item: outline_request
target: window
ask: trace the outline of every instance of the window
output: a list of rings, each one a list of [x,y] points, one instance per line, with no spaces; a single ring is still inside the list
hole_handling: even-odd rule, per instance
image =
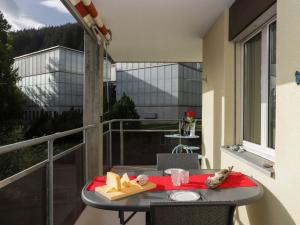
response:
[[[273,161],[275,154],[275,116],[276,102],[276,21],[267,24],[244,42],[242,46],[243,52],[243,82],[242,86],[243,90],[242,105],[242,142],[246,150],[254,153]]]
[[[269,78],[268,99],[268,132],[268,147],[275,149],[275,121],[276,111],[275,113],[276,105],[276,24],[274,21],[269,27]]]

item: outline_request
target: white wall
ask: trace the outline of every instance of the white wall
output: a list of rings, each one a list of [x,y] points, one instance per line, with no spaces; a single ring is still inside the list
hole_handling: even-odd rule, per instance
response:
[[[299,202],[300,178],[300,153],[299,149],[300,131],[300,122],[298,118],[300,114],[300,87],[295,84],[295,71],[300,69],[300,29],[299,22],[300,2],[296,0],[277,0],[277,81],[276,86],[277,90],[276,109],[276,141],[275,145],[276,157],[274,169],[275,173],[275,178],[270,177],[241,161],[219,150],[221,145],[239,143],[240,125],[240,75],[239,59],[237,62],[237,106],[236,104],[237,114],[236,118],[232,118],[234,111],[234,97],[230,91],[234,88],[232,80],[234,59],[232,43],[228,42],[228,12],[224,12],[208,33],[204,39],[204,74],[207,78],[207,83],[203,83],[203,147],[205,151],[205,167],[225,167],[233,165],[235,169],[255,178],[264,186],[265,193],[263,199],[256,203],[246,207],[239,207],[236,213],[236,224],[245,225],[291,225],[300,224],[300,206]],[[239,44],[236,51],[237,59],[240,58]],[[232,135],[235,128],[237,135],[236,141]],[[236,119],[236,128],[234,121]]]

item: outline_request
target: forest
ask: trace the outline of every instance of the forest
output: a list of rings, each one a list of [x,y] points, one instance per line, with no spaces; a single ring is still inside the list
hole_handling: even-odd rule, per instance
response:
[[[75,23],[69,23],[64,25],[58,26],[51,26],[38,29],[29,29],[12,32],[11,31],[11,35],[13,40],[13,53],[12,51],[13,57],[22,55],[41,50],[47,48],[59,45],[83,51],[84,46],[83,37],[84,33],[82,29],[79,24]]]

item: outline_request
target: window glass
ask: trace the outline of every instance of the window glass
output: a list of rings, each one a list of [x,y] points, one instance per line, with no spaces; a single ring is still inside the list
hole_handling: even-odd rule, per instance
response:
[[[50,56],[49,52],[46,52],[45,55],[45,66],[44,64],[45,68],[45,72],[48,72],[46,73],[50,72],[50,63],[49,59],[50,61]]]
[[[30,66],[30,60],[27,56],[24,60],[25,62],[25,75],[31,75],[29,70]]]
[[[41,54],[40,55],[40,59],[41,67],[41,71],[39,72],[44,73],[46,72],[45,64],[46,66],[46,55],[47,54],[43,53]]]
[[[32,69],[33,65],[33,58],[31,57],[27,60],[29,60],[29,74],[27,75],[34,75],[33,72],[33,67]]]
[[[275,118],[276,114],[275,110],[276,106],[276,21],[269,26],[269,78],[268,99],[268,147],[273,148],[275,148]]]
[[[59,72],[59,81],[60,83],[64,83],[66,82],[65,78],[66,80],[66,76],[65,73],[61,72]]]
[[[59,71],[60,67],[59,69],[59,49],[57,49],[53,52],[54,58],[54,71]]]
[[[66,52],[66,72],[71,72],[71,53],[70,52]]]
[[[61,49],[60,52],[60,71],[66,71],[66,54],[64,49]]]
[[[78,66],[78,73],[81,74],[83,73],[83,55],[79,54],[78,55],[78,60],[77,58],[78,62],[77,60]]]
[[[36,64],[36,56],[32,56],[32,74],[35,75],[37,74],[37,70],[36,67],[37,69]]]
[[[244,140],[257,144],[261,144],[261,33],[259,33],[244,44],[244,87],[243,110],[243,136]]]

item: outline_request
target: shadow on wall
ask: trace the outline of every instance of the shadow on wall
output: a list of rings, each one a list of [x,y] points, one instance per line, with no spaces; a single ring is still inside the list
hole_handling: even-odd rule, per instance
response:
[[[208,105],[208,103],[203,107],[205,107],[203,115],[210,118],[203,122],[202,143],[202,148],[204,152],[205,157],[209,151],[214,151],[210,155],[211,158],[205,160],[207,168],[221,168],[221,153],[220,148],[222,145],[222,131],[223,127],[222,120],[224,117],[222,109],[222,100],[225,96],[221,90],[222,89],[218,83],[214,84],[213,85],[212,80],[210,83],[206,82],[203,86],[203,95],[205,95],[206,101],[210,101]],[[212,87],[217,86],[217,88]]]
[[[124,92],[132,98],[137,107],[164,107],[169,108],[173,106],[186,107],[186,109],[179,109],[179,113],[178,111],[177,114],[182,114],[183,117],[183,112],[192,109],[196,111],[197,118],[201,116],[201,96],[200,89],[196,87],[200,85],[201,80],[199,75],[199,80],[191,82],[188,78],[181,83],[182,79],[179,79],[178,75],[175,77],[170,76],[167,78],[165,78],[167,74],[164,74],[164,76],[159,76],[158,71],[153,81],[151,78],[150,68],[148,68],[148,74],[145,69],[138,70],[138,69],[129,72],[127,71],[118,71],[117,80],[117,100]],[[170,115],[175,113],[173,109],[170,109]],[[189,93],[185,93],[184,90],[190,90]],[[169,74],[172,75],[171,69]],[[154,68],[156,72],[158,68]]]
[[[249,221],[249,225],[296,225],[295,221],[292,218],[287,210],[283,205],[276,197],[274,194],[264,187],[264,195],[262,199],[256,203],[246,206],[246,211]],[[245,225],[240,219],[240,211],[238,207],[235,214],[235,224],[240,225]]]
[[[202,158],[203,156],[202,161],[201,168],[209,169],[213,169],[209,160],[209,159],[205,157],[206,155],[206,150],[205,143],[202,141],[201,150]],[[203,132],[201,132],[202,138],[203,141],[204,136],[203,138]]]
[[[30,78],[31,80],[30,84],[23,85],[23,91],[27,99],[27,107],[35,107],[36,109],[45,110],[49,107],[59,106],[70,107],[82,107],[83,90],[82,83],[78,83],[77,78],[77,74],[68,73],[69,79],[68,81],[64,79],[67,79],[63,73],[61,73],[65,71],[59,71],[59,64],[55,58],[56,57],[49,57],[49,64],[45,66],[46,68],[46,73],[32,76],[26,76],[21,79],[26,79]],[[76,81],[72,80],[70,76],[76,76]],[[55,75],[58,71],[61,72],[59,77]],[[40,81],[42,76],[44,76],[44,82]],[[69,100],[68,103],[64,96],[67,96]],[[50,80],[50,76],[47,77],[47,75],[52,75]],[[81,98],[79,102],[77,98]],[[77,88],[78,85],[82,88]],[[72,97],[72,102],[70,101]]]

